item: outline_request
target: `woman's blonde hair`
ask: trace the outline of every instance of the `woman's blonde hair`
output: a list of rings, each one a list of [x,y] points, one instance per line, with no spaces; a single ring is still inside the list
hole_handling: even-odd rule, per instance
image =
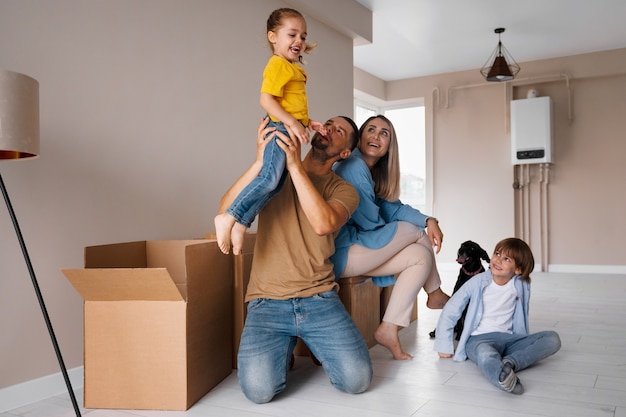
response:
[[[529,282],[531,281],[530,274],[534,268],[534,258],[531,250],[527,243],[520,239],[516,238],[506,238],[497,243],[494,250],[494,253],[501,253],[511,258],[515,261],[516,267],[521,270],[521,279]]]
[[[273,11],[268,18],[266,26],[267,28],[267,32],[275,32],[282,24],[282,20],[285,18],[297,18],[301,19],[306,22],[304,16],[298,11],[294,9],[290,8],[280,8]],[[318,46],[316,43],[311,43],[305,42],[304,53],[309,53]],[[271,50],[273,51],[273,45],[268,41]],[[300,62],[302,62],[302,58],[300,55]]]
[[[377,115],[369,118],[364,122],[359,130],[359,142],[357,146],[359,148],[363,133],[370,122],[375,119],[381,119],[389,126],[390,136],[388,152],[385,156],[381,157],[371,170],[372,177],[375,184],[375,194],[379,197],[389,201],[395,201],[399,199],[400,195],[400,174],[399,151],[396,133],[392,123],[388,118],[382,115]]]

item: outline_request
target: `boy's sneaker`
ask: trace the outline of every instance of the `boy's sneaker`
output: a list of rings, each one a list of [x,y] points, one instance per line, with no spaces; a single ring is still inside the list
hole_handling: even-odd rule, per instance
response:
[[[519,378],[516,378],[516,383],[514,387],[510,392],[511,393],[516,395],[520,395],[524,393],[524,388]]]
[[[523,386],[513,370],[513,365],[509,362],[505,362],[503,366],[502,370],[499,376],[499,385],[506,391],[518,395],[523,394],[524,390]]]

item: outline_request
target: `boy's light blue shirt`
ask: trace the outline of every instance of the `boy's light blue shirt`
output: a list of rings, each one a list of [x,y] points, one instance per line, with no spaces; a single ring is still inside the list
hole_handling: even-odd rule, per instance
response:
[[[437,325],[435,336],[434,350],[441,353],[454,353],[453,360],[458,361],[465,361],[467,357],[465,346],[471,334],[477,327],[480,322],[483,311],[483,297],[484,289],[493,283],[492,271],[490,269],[473,277],[457,290],[444,306]],[[521,276],[517,275],[513,278],[517,295],[513,317],[512,330],[513,334],[529,335],[529,316],[530,282],[521,280]],[[454,333],[454,327],[469,302],[469,307],[466,315],[463,330],[455,352],[453,339]]]
[[[407,221],[423,229],[425,228],[425,222],[428,217],[412,207],[403,203],[399,200],[390,202],[376,196],[374,191],[375,185],[369,169],[362,157],[361,152],[356,148],[347,159],[338,162],[333,168],[336,173],[354,186],[359,195],[359,204],[356,210],[346,224],[340,230],[335,241],[336,250],[331,259],[334,264],[335,275],[338,279],[346,268],[349,247],[355,243],[371,249],[377,249],[385,246],[392,240],[396,233],[398,221]],[[374,283],[379,286],[389,286],[395,283],[395,276],[373,277]]]

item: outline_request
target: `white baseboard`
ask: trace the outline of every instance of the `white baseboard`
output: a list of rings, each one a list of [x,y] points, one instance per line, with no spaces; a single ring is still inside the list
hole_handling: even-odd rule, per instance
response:
[[[0,389],[0,413],[11,410],[58,395],[66,394],[69,396],[65,381],[61,372],[50,375]],[[74,391],[81,390],[84,384],[84,370],[82,366],[68,370],[68,375],[72,387]]]
[[[569,264],[549,264],[547,272],[564,273],[586,273],[609,274],[626,274],[626,265],[591,265]],[[460,267],[458,263],[448,262],[437,263],[438,270],[441,274],[447,276],[452,273],[458,273]],[[534,273],[540,271],[540,266],[536,264]]]
[[[458,274],[460,267],[460,265],[456,262],[437,262],[437,268],[440,273],[454,273]]]
[[[578,265],[556,264],[549,264],[548,267],[548,272],[571,273],[587,273],[610,274],[626,274],[626,265]]]

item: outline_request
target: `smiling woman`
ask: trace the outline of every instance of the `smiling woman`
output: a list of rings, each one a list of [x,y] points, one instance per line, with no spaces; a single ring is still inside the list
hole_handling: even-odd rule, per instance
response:
[[[336,277],[371,276],[375,284],[381,286],[394,286],[382,322],[373,334],[376,341],[390,350],[394,358],[400,360],[411,359],[412,355],[402,349],[398,334],[399,329],[409,324],[412,310],[419,292],[423,288],[428,293],[427,308],[441,309],[449,297],[440,288],[441,283],[435,260],[435,252],[439,252],[443,239],[443,234],[436,219],[425,214],[400,200],[400,187],[399,148],[396,131],[392,122],[385,116],[378,114],[368,118],[359,129],[359,144],[349,157],[337,163],[334,167],[336,173],[355,187],[359,195],[359,203],[357,209],[339,233],[335,241],[335,253],[332,257]]]
[[[400,164],[400,187],[401,191],[400,198],[403,202],[423,212],[430,211],[426,201],[427,191],[426,172],[425,123],[425,109],[423,105],[417,104],[404,107],[383,108],[358,102],[355,105],[355,121],[359,126],[368,118],[377,114],[383,114],[392,121],[397,135]]]

